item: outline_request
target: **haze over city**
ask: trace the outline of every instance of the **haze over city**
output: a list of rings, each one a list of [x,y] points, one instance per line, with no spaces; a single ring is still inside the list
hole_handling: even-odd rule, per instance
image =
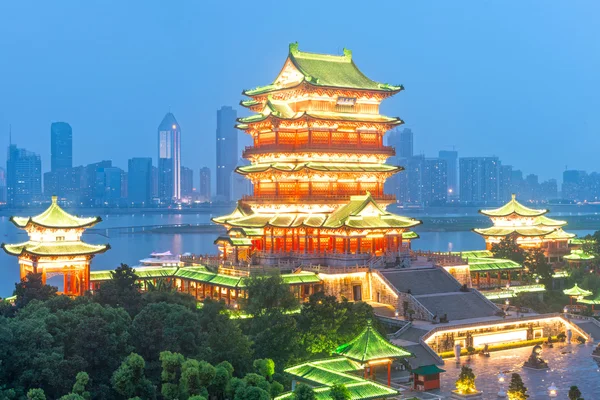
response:
[[[259,5],[242,2],[64,2],[3,2],[0,6],[0,49],[4,59],[0,66],[0,129],[3,146],[8,145],[8,126],[12,125],[12,142],[42,155],[43,171],[49,170],[49,130],[51,122],[66,121],[73,127],[74,166],[112,158],[115,165],[125,168],[129,157],[157,156],[156,128],[169,109],[175,114],[182,130],[182,164],[195,170],[205,165],[214,167],[215,110],[224,105],[234,106],[242,116],[247,112],[238,106],[241,90],[270,83],[280,70],[289,43],[299,41],[301,49],[339,55],[344,47],[352,50],[357,65],[371,78],[405,86],[406,90],[383,104],[384,114],[401,117],[415,134],[415,152],[435,156],[438,150],[457,148],[459,156],[494,155],[528,173],[560,180],[563,169],[598,170],[595,152],[600,144],[597,88],[600,63],[600,26],[594,22],[600,8],[596,1],[578,2],[578,8],[567,2],[448,2],[438,3],[380,2],[369,7],[343,5],[337,2],[264,2]],[[6,162],[6,152],[0,152],[0,166]]]

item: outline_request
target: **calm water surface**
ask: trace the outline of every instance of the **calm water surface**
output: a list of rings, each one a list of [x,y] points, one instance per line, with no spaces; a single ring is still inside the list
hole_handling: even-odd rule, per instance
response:
[[[96,226],[97,232],[84,235],[84,239],[91,243],[108,243],[112,246],[110,250],[95,257],[92,263],[92,270],[113,269],[122,262],[135,266],[139,260],[148,256],[151,252],[156,251],[160,252],[169,250],[175,254],[181,254],[187,252],[199,254],[216,253],[216,248],[213,243],[216,237],[216,233],[196,234],[171,234],[119,233],[115,231],[101,229],[120,227],[172,224],[197,224],[208,223],[213,215],[204,213],[196,214],[152,214],[102,215],[103,221]],[[484,248],[484,240],[478,235],[469,231],[454,232],[450,231],[442,232],[419,232],[421,238],[413,242],[413,248],[418,249],[436,251],[460,251]],[[0,296],[4,297],[11,294],[15,283],[19,278],[17,259],[7,255],[4,251],[0,251]],[[0,242],[14,243],[28,240],[25,232],[16,228],[6,216],[0,216]],[[571,231],[580,235],[585,235],[594,232],[588,231]],[[60,285],[60,278],[55,278],[51,284]]]

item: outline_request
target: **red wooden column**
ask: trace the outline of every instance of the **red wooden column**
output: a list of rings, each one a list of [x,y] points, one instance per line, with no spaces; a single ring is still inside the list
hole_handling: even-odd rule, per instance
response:
[[[388,375],[387,385],[390,386],[391,386],[391,366],[392,362],[390,361],[388,361]]]

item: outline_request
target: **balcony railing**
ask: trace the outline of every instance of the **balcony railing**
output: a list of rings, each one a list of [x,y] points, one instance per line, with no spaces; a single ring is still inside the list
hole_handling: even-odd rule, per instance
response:
[[[342,195],[336,194],[314,194],[305,196],[299,195],[267,195],[251,196],[247,195],[243,196],[242,200],[245,201],[257,203],[265,203],[274,202],[285,203],[308,202],[313,203],[318,202],[331,201],[335,202],[340,201],[348,201],[352,195],[361,195],[365,193],[354,193]],[[395,195],[383,194],[381,195],[373,195],[373,198],[377,201],[395,201]]]
[[[246,146],[243,152],[243,157],[247,158],[247,156],[266,153],[274,151],[287,151],[291,152],[306,151],[314,152],[327,151],[338,151],[356,153],[384,154],[387,155],[392,156],[396,154],[395,149],[391,146],[381,146],[377,144],[354,143],[342,144],[337,143],[335,144],[310,144],[306,143],[300,144],[274,143],[264,144],[260,144],[257,146]]]

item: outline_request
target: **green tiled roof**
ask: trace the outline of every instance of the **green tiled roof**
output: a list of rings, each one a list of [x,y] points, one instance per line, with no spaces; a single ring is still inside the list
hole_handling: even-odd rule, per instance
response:
[[[361,363],[365,363],[369,361],[387,358],[412,357],[412,354],[400,347],[394,345],[388,341],[368,322],[367,327],[355,338],[348,343],[340,346],[333,352]]]
[[[402,233],[402,239],[404,240],[408,240],[417,239],[421,237],[416,233],[417,232],[412,231],[406,231]]]
[[[597,305],[600,304],[600,293],[593,299],[580,299],[576,302],[580,303],[593,305]]]
[[[568,239],[572,238],[576,236],[575,234],[563,231],[560,227],[544,237],[547,239]]]
[[[372,381],[363,380],[360,382],[352,383],[345,385],[350,393],[350,400],[362,400],[381,399],[389,397],[395,397],[399,394],[397,390],[377,383]],[[330,391],[330,386],[323,386],[314,388],[315,396],[315,400],[331,400]],[[291,400],[295,397],[293,392],[287,392],[275,398],[275,400]]]
[[[488,250],[475,250],[473,251],[453,252],[452,254],[461,256],[464,258],[493,258],[494,256],[492,252]]]
[[[582,250],[572,250],[570,254],[563,257],[564,259],[574,261],[580,261],[594,259],[595,257],[593,254],[587,253]]]
[[[25,253],[41,256],[62,255],[90,255],[104,252],[110,248],[109,244],[103,245],[95,245],[82,242],[70,242],[66,241],[48,242],[40,242],[29,241],[17,244],[7,244],[3,243],[0,245],[8,254],[18,256]]]
[[[537,217],[534,221],[533,225],[541,225],[554,227],[558,227],[563,226],[567,224],[567,222],[562,220],[557,220],[550,218],[545,215],[544,215]]]
[[[219,217],[213,218],[212,217],[212,221],[221,224],[225,223],[225,221],[232,219],[236,219],[245,217],[253,214],[253,210],[245,203],[240,201],[236,203],[236,207],[233,212],[227,215]]]
[[[225,242],[232,246],[236,247],[241,246],[251,246],[252,244],[252,240],[248,238],[242,237],[241,237],[220,236],[214,241],[214,245],[221,242]]]
[[[302,52],[298,50],[298,43],[291,43],[289,49],[289,53],[288,58],[295,67],[303,76],[303,81],[315,86],[361,89],[366,90],[390,92],[396,92],[402,90],[402,86],[395,86],[376,82],[371,80],[362,73],[353,62],[351,51],[344,49],[344,54],[340,56]],[[259,95],[283,88],[272,84],[251,90],[244,91],[244,94],[251,96]]]
[[[583,296],[581,297],[589,296],[593,294],[593,292],[580,288],[576,283],[573,288],[563,290],[563,294],[570,296]]]
[[[419,225],[421,221],[393,214],[381,208],[375,201],[369,193],[365,195],[351,196],[349,203],[341,206],[330,214],[298,214],[294,213],[268,214],[262,214],[258,213],[248,214],[236,211],[230,215],[212,219],[216,223],[229,225],[234,227],[253,228],[262,228],[268,225],[278,227],[294,227],[303,226],[329,228],[333,229],[345,227],[360,229],[410,228]],[[417,233],[411,232],[406,239],[413,239],[418,238]]]
[[[507,236],[513,233],[515,233],[521,236],[545,236],[551,233],[556,230],[554,228],[537,226],[516,227],[512,227],[508,226],[506,227],[494,226],[489,228],[478,228],[474,229],[475,232],[480,234],[484,236]]]
[[[293,284],[317,283],[321,282],[319,276],[314,273],[306,271],[302,271],[298,273],[288,274],[282,274],[281,276],[284,283],[292,285]]]
[[[511,199],[508,203],[501,207],[496,209],[486,210],[480,210],[479,212],[485,215],[492,217],[496,217],[507,216],[512,214],[516,214],[520,216],[529,217],[533,217],[540,216],[548,212],[548,210],[544,209],[539,210],[530,208],[523,205],[516,200],[516,196],[513,194]]]
[[[469,258],[468,260],[469,270],[472,272],[479,272],[501,270],[512,270],[524,268],[519,264],[511,260],[506,259],[484,258]]]
[[[307,162],[305,163],[276,163],[254,164],[246,166],[237,167],[235,171],[243,175],[252,173],[263,172],[270,170],[275,170],[285,172],[293,172],[300,171],[305,169],[317,171],[352,172],[397,172],[402,170],[402,167],[386,164],[382,164],[372,163],[368,164],[360,163],[335,163],[313,162]]]
[[[157,278],[170,277],[174,276],[175,272],[177,271],[177,267],[134,267],[134,271],[139,278]],[[97,271],[90,271],[90,281],[100,281],[112,279],[111,270],[99,270]]]
[[[240,101],[240,105],[241,105],[245,107],[249,107],[260,104],[261,103],[253,99],[247,99],[249,100],[244,100]]]
[[[412,369],[412,373],[420,375],[429,375],[438,374],[446,371],[440,368],[437,365],[433,364],[431,365],[427,365],[421,366],[413,370]]]
[[[92,226],[101,221],[101,217],[95,217],[81,218],[70,214],[65,211],[58,205],[56,196],[53,196],[51,206],[40,214],[33,217],[11,217],[10,220],[18,227],[22,228],[26,227],[29,223],[49,228],[80,228]]]

